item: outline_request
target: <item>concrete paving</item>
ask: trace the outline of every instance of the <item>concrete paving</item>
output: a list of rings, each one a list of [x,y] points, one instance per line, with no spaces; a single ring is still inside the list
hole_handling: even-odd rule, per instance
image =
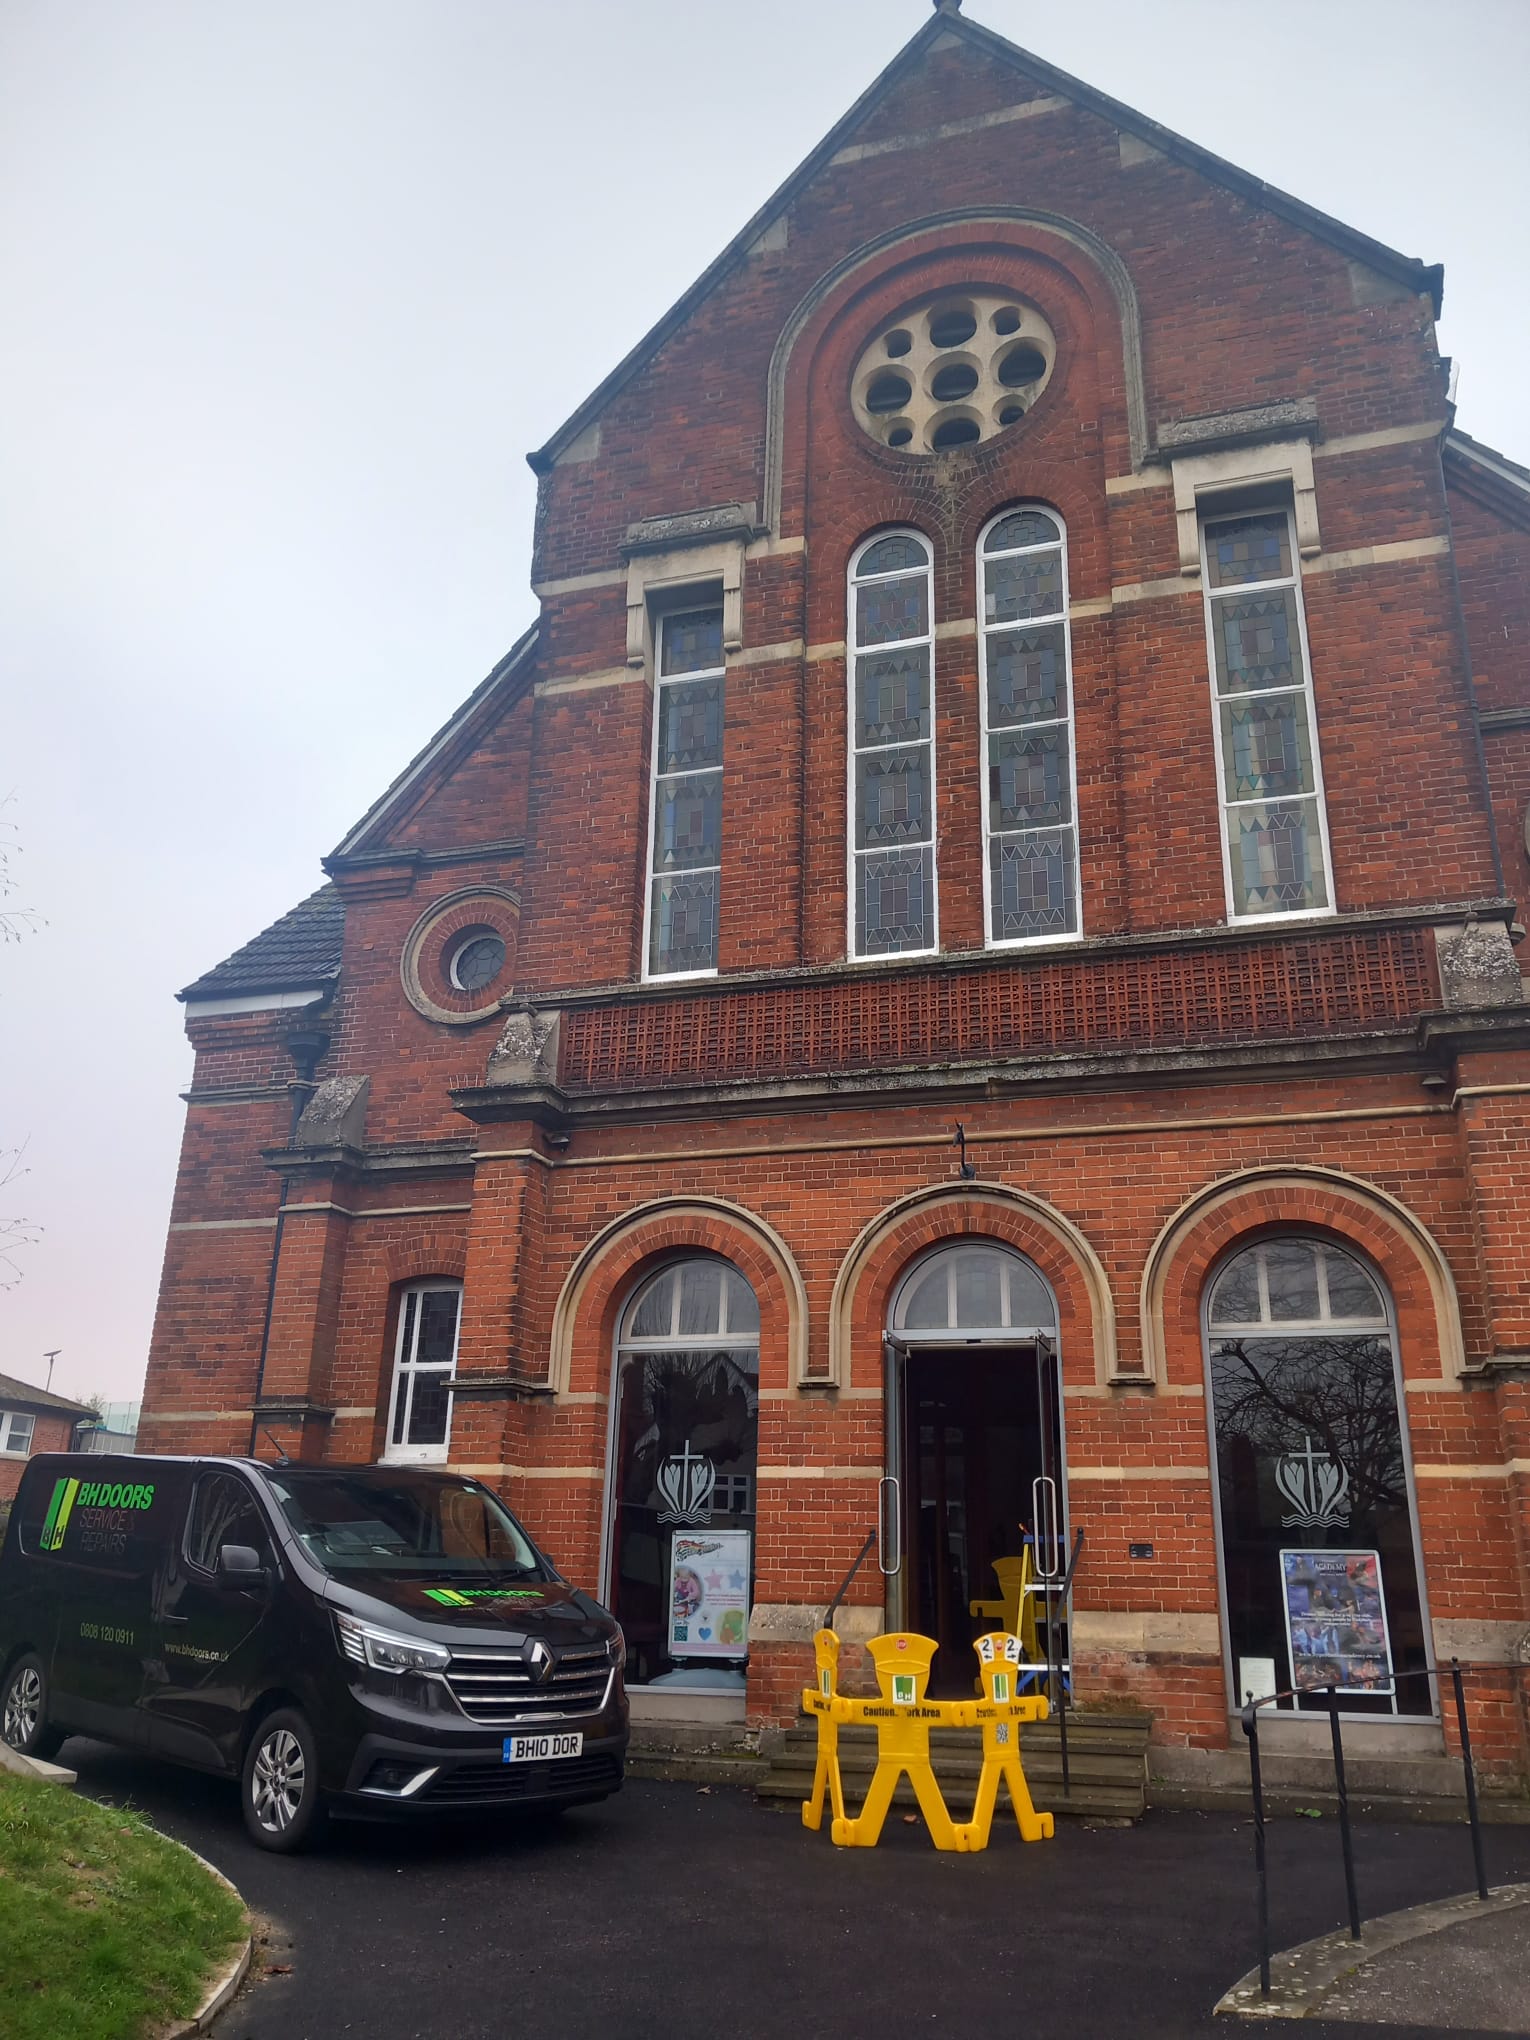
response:
[[[1416,2028],[1421,2024],[1438,2032],[1530,2034],[1530,1910],[1522,1908],[1465,1919],[1440,1932],[1391,1949],[1334,1987],[1322,2000],[1322,2014],[1327,2021],[1360,2021],[1372,2026]]]
[[[63,1751],[86,1792],[138,1806],[221,1868],[274,1924],[264,1980],[250,1984],[218,2027],[219,2040],[436,2040],[556,2034],[559,2040],[848,2040],[989,2029],[1172,2040],[1237,2032],[1211,2008],[1255,1957],[1250,1823],[1219,1814],[1155,1813],[1134,1829],[1062,1823],[1053,1842],[1024,1846],[1010,1826],[982,1856],[937,1855],[920,1827],[894,1820],[876,1851],[843,1851],[739,1789],[635,1780],[614,1799],[539,1825],[436,1826],[423,1830],[337,1825],[324,1851],[290,1860],[260,1853],[244,1837],[232,1787],[75,1739]],[[1472,1876],[1465,1829],[1361,1824],[1356,1831],[1360,1889],[1366,1913],[1382,1913],[1459,1892]],[[1341,1925],[1344,1899],[1338,1837],[1330,1821],[1272,1822],[1270,1850],[1274,1944],[1288,1947]],[[1530,1878],[1530,1829],[1491,1831],[1488,1874],[1496,1882]],[[1437,2032],[1436,2022],[1403,2024],[1309,2021],[1309,2030],[1337,2040]]]

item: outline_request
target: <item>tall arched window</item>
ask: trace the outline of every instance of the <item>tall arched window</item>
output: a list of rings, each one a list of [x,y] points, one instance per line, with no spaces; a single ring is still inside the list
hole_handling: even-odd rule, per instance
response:
[[[983,809],[987,869],[986,936],[990,946],[1075,936],[1080,930],[1076,804],[1066,543],[1062,521],[1050,510],[1028,507],[1007,511],[985,528],[979,548],[980,660],[983,753],[986,769]]]
[[[1427,1679],[1416,1676],[1427,1664],[1412,1498],[1391,1313],[1377,1277],[1352,1254],[1316,1236],[1276,1234],[1233,1253],[1208,1285],[1206,1331],[1218,1478],[1223,1567],[1236,1703],[1278,1691],[1312,1692],[1334,1686],[1346,1706],[1367,1712],[1429,1714],[1434,1710]]]
[[[708,1256],[672,1262],[638,1285],[622,1314],[618,1335],[610,1478],[609,1601],[628,1638],[628,1681],[727,1691],[742,1688],[752,1590],[758,1383],[759,1308],[749,1282],[725,1260]]]
[[[857,957],[926,953],[938,947],[934,800],[932,555],[928,541],[916,532],[882,533],[861,547],[852,559],[849,590],[850,752],[849,949]]]

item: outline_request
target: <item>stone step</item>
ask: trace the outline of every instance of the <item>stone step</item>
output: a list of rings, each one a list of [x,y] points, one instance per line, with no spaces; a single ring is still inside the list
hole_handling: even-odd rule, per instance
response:
[[[1105,1819],[1136,1820],[1145,1810],[1146,1760],[1150,1723],[1147,1716],[1072,1714],[1068,1716],[1069,1793],[1062,1792],[1061,1740],[1057,1721],[1021,1725],[1021,1756],[1036,1804],[1044,1810]],[[779,1738],[757,1792],[769,1799],[806,1799],[811,1791],[817,1748],[817,1724],[801,1720]],[[982,1742],[975,1729],[934,1729],[930,1739],[932,1765],[944,1796],[956,1807],[970,1806],[981,1770]],[[877,1735],[874,1724],[845,1724],[839,1729],[838,1748],[841,1773],[850,1801],[859,1805],[876,1767]],[[900,1810],[917,1805],[910,1787],[901,1784],[893,1802]]]

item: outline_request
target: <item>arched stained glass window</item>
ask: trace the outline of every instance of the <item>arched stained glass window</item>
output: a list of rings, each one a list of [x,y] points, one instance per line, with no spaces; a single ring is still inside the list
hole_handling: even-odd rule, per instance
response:
[[[609,1601],[628,1639],[628,1681],[727,1691],[741,1688],[751,1605],[758,1391],[759,1308],[751,1285],[735,1267],[717,1256],[695,1256],[667,1264],[638,1284],[623,1311],[618,1332],[612,1454]]]
[[[983,755],[986,780],[983,796],[987,938],[992,946],[1071,936],[1079,933],[1078,852],[1066,540],[1061,520],[1048,509],[1025,507],[1006,512],[985,528],[978,560]]]
[[[1417,1676],[1427,1664],[1414,1519],[1392,1323],[1382,1284],[1357,1256],[1315,1235],[1289,1234],[1262,1238],[1226,1260],[1207,1289],[1206,1326],[1235,1703],[1281,1691],[1303,1697],[1334,1687],[1345,1706],[1365,1712],[1428,1714],[1434,1709],[1427,1679]]]
[[[934,824],[933,645],[932,557],[928,541],[914,531],[882,534],[866,543],[852,559],[849,594],[850,756],[849,946],[851,955],[865,957],[930,952],[938,943]]]

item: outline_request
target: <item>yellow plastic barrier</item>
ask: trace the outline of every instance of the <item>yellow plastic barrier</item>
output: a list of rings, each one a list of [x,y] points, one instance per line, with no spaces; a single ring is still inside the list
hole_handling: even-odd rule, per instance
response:
[[[838,1751],[838,1721],[834,1712],[841,1641],[834,1631],[822,1628],[814,1635],[816,1687],[803,1689],[802,1704],[805,1712],[817,1718],[818,1733],[816,1762],[811,1797],[801,1804],[803,1824],[814,1831],[820,1828],[826,1790],[831,1806],[831,1829],[846,1818]]]
[[[994,1600],[973,1600],[969,1602],[969,1615],[983,1617],[996,1621],[1003,1632],[1019,1637],[1025,1659],[1034,1664],[1040,1657],[1032,1550],[1028,1545],[1019,1557],[1004,1557],[991,1562],[998,1580],[1001,1598]]]
[[[831,1840],[844,1847],[871,1847],[877,1844],[899,1777],[908,1776],[935,1847],[940,1850],[965,1851],[971,1847],[967,1828],[952,1823],[929,1761],[929,1732],[935,1726],[971,1723],[977,1701],[930,1702],[924,1696],[937,1643],[919,1635],[894,1633],[871,1639],[867,1646],[876,1670],[880,1695],[877,1700],[836,1697],[831,1706],[836,1722],[872,1721],[878,1729],[878,1762],[860,1814],[853,1820],[839,1815],[831,1825]]]
[[[1023,1660],[1020,1640],[1012,1634],[993,1631],[975,1642],[986,1698],[968,1705],[967,1719],[981,1725],[983,1734],[983,1761],[972,1817],[963,1830],[967,1850],[980,1851],[988,1844],[1001,1779],[1006,1784],[1022,1839],[1028,1842],[1053,1837],[1054,1815],[1035,1811],[1020,1759],[1019,1723],[1046,1719],[1050,1707],[1043,1695],[1017,1697],[1015,1687]]]

